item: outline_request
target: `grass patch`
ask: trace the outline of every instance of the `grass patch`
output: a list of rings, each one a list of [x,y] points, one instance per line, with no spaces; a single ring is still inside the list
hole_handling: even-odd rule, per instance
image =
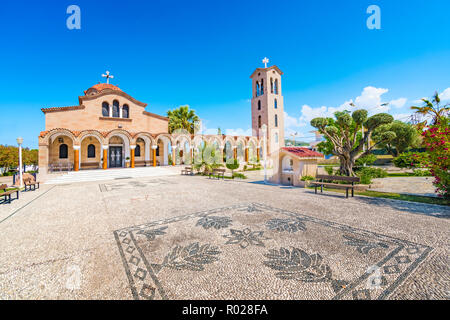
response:
[[[450,206],[450,200],[448,200],[441,198],[422,196],[402,194],[373,191],[359,191],[355,190],[355,195],[360,195],[379,198],[385,198],[389,199],[409,201],[422,203],[442,205]],[[324,188],[324,191],[329,191],[341,193],[345,193],[345,190],[340,189],[336,189]],[[314,187],[307,187],[310,189],[314,189]]]
[[[414,173],[404,172],[399,172],[397,173],[388,173],[387,177],[413,177],[415,176]]]

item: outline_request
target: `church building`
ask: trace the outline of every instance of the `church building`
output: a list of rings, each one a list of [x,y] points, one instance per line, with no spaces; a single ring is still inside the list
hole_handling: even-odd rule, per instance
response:
[[[251,74],[252,84],[251,110],[252,114],[252,136],[209,135],[182,133],[169,133],[168,126],[169,118],[147,111],[147,104],[136,99],[118,87],[108,82],[112,77],[108,72],[103,76],[107,78],[107,82],[97,84],[84,91],[84,95],[78,97],[78,105],[72,106],[42,108],[45,118],[45,130],[39,134],[39,168],[42,173],[65,170],[100,169],[146,166],[162,166],[182,164],[191,164],[199,155],[204,144],[213,145],[219,154],[219,159],[226,161],[238,159],[240,164],[258,163],[265,155],[275,167],[279,160],[274,158],[284,146],[284,111],[281,84],[282,71],[276,66],[262,68],[258,68]]]

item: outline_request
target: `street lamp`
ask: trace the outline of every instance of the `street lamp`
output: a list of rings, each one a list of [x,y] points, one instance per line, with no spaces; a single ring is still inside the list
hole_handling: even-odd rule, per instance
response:
[[[18,137],[16,140],[18,144],[19,148],[19,170],[20,188],[24,187],[23,186],[23,173],[22,156],[22,149],[23,139],[22,137]]]
[[[261,128],[263,132],[263,151],[264,169],[264,183],[267,183],[267,125],[265,124],[263,124]]]

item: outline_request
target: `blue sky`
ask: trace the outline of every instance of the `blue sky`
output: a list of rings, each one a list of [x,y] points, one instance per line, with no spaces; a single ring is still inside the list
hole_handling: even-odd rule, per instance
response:
[[[302,136],[298,140],[312,140],[308,121],[315,115],[331,114],[334,110],[345,108],[348,101],[355,101],[374,112],[379,102],[392,102],[388,112],[403,120],[410,113],[409,108],[415,100],[430,95],[436,90],[450,97],[450,56],[450,24],[448,20],[449,0],[327,1],[210,1],[86,1],[67,1],[2,2],[0,14],[0,31],[2,42],[0,53],[0,110],[0,144],[15,144],[16,136],[23,135],[26,146],[37,147],[37,135],[45,128],[41,107],[76,105],[84,90],[103,80],[100,75],[109,69],[115,78],[112,82],[137,99],[148,104],[147,111],[163,114],[169,109],[187,104],[196,110],[208,130],[216,131],[217,126],[230,133],[248,133],[251,126],[250,100],[251,96],[251,83],[249,76],[265,56],[284,71],[283,82],[287,131],[298,131]],[[81,7],[81,30],[69,30],[66,26],[66,9],[71,3]],[[381,7],[381,30],[369,30],[366,25],[368,6],[373,4]]]

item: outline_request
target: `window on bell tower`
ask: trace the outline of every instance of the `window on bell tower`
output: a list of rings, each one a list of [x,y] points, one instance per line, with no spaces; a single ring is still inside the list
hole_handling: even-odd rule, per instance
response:
[[[277,109],[277,99],[274,99],[274,108]]]
[[[258,110],[261,110],[261,102],[259,99],[258,104]]]
[[[275,115],[275,120],[274,118],[275,122],[275,127],[278,127],[278,117],[279,116]]]
[[[262,78],[261,81],[261,90],[260,94],[263,95],[264,95],[264,82]]]
[[[272,95],[274,93],[274,89],[273,78],[270,79],[270,86]]]
[[[275,79],[274,90],[274,94],[278,94],[278,79]]]
[[[261,115],[259,115],[258,118],[258,128],[261,128]]]

